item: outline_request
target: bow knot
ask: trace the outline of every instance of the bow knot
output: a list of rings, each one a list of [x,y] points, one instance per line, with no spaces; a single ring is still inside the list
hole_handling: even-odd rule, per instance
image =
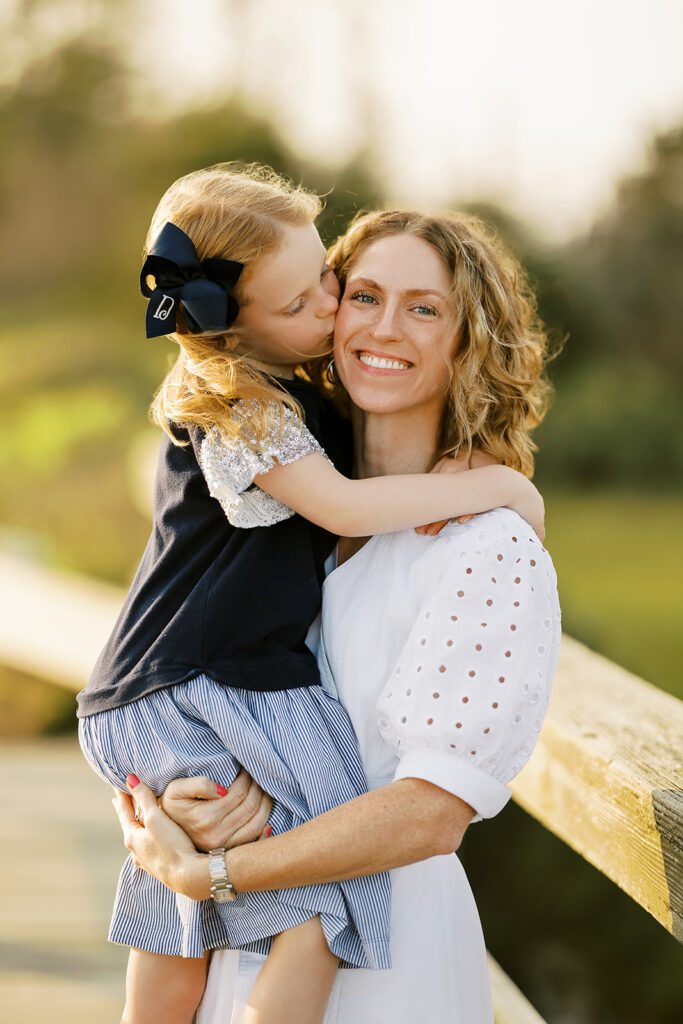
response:
[[[220,330],[229,327],[235,320],[239,312],[239,306],[232,293],[243,268],[243,263],[217,258],[208,258],[200,263],[193,243],[189,236],[169,221],[159,234],[144,263],[140,277],[140,287],[143,295],[149,299],[146,318],[146,336],[150,338],[170,334],[176,330],[178,306],[182,303],[190,328],[196,332]],[[148,276],[154,277],[155,287],[151,288],[147,281]]]

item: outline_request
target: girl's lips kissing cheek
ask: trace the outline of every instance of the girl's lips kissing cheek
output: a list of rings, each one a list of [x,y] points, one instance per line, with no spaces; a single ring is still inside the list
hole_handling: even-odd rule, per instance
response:
[[[391,374],[392,375],[405,373],[412,368],[413,364],[409,361],[385,354],[373,352],[368,350],[359,350],[353,353],[355,359],[362,366],[365,371],[375,375]]]

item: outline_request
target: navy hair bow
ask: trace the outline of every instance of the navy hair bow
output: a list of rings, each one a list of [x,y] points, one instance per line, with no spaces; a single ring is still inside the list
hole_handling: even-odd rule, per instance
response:
[[[200,263],[193,243],[189,235],[168,221],[158,236],[143,265],[140,278],[140,287],[143,295],[150,299],[146,316],[146,336],[150,339],[175,332],[178,307],[182,303],[190,328],[196,332],[219,330],[229,327],[235,320],[239,311],[239,306],[232,293],[243,268],[243,263],[217,258],[209,258]],[[155,280],[155,287],[151,289],[146,280],[150,274]]]

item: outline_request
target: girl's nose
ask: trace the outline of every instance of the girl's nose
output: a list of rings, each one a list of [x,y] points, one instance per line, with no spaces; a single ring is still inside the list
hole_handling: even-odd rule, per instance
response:
[[[337,277],[333,270],[329,269],[322,279],[323,290],[335,297],[338,303],[340,298],[341,290],[338,278]]]
[[[329,317],[337,311],[339,303],[338,300],[338,291],[336,295],[328,291],[324,285],[323,287],[323,296],[321,300],[318,312],[318,316],[323,319]]]

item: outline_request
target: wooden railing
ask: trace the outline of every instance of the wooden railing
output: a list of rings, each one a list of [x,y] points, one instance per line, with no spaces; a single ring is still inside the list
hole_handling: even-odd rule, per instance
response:
[[[550,708],[534,756],[512,784],[513,797],[523,808],[631,896],[679,940],[683,938],[683,772],[680,759],[683,748],[683,702],[659,690],[564,635]],[[50,570],[0,553],[0,662],[75,689],[82,686],[121,606],[123,595],[115,588],[75,575]],[[490,968],[497,1024],[543,1024],[542,1019],[492,958]]]
[[[533,757],[511,786],[516,802],[620,887],[677,938],[683,941],[683,702],[644,681],[564,635],[549,712]]]

